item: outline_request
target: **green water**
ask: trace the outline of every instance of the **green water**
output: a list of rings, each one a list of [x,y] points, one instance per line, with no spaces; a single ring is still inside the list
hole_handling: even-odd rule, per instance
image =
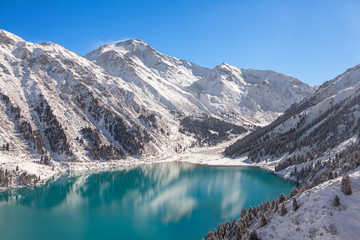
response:
[[[145,166],[130,169],[79,176],[64,176],[41,187],[27,188],[0,193],[0,239],[4,240],[31,239],[37,240],[48,239],[54,240],[61,239],[142,239],[200,239],[221,222],[239,215],[243,207],[247,208],[251,205],[257,205],[266,200],[270,201],[282,193],[288,194],[294,185],[268,172],[257,168],[241,167],[220,167],[200,166],[185,164],[170,163]]]

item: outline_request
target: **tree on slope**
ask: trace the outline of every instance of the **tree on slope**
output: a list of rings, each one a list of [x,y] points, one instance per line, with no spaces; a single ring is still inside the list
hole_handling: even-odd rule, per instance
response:
[[[257,235],[256,228],[254,228],[254,229],[250,234],[249,240],[259,240],[258,236]]]
[[[338,206],[340,205],[340,200],[338,196],[339,195],[335,195],[333,202],[333,205],[337,207]]]
[[[264,213],[262,213],[260,223],[260,227],[262,227],[266,225],[267,223],[267,221]]]
[[[282,203],[280,211],[280,216],[284,216],[287,212],[287,209],[285,203]]]
[[[346,175],[342,177],[341,184],[341,191],[346,195],[350,195],[352,192],[351,183],[350,179],[348,175]]]
[[[295,199],[297,198],[293,198],[293,199],[292,205],[293,211],[297,211],[299,207],[298,204],[297,200]]]

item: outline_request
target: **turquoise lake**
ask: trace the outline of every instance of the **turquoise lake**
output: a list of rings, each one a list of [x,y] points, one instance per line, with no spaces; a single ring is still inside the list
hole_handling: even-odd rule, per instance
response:
[[[49,239],[53,240],[62,239],[152,239],[156,240],[169,239],[200,239],[220,223],[228,219],[231,221],[233,217],[239,217],[242,208],[257,205],[264,201],[279,197],[280,193],[288,194],[295,185],[259,168],[243,167],[220,167],[173,163],[167,163],[142,166],[128,169],[77,176],[65,176],[49,182],[44,186],[14,190],[0,193],[0,240],[32,239],[36,240]]]

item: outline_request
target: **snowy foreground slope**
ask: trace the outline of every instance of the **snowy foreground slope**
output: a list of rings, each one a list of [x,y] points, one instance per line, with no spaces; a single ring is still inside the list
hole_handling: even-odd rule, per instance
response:
[[[263,227],[256,226],[258,235],[261,239],[287,239],[291,240],[306,239],[357,239],[360,235],[360,220],[359,216],[360,210],[360,206],[358,202],[360,198],[360,170],[350,175],[353,192],[351,195],[345,195],[340,189],[341,178],[330,180],[304,192],[296,196],[299,205],[299,209],[295,211],[292,208],[292,198],[285,203],[289,212],[282,217],[276,212],[270,213],[268,217],[269,220],[267,225]],[[334,197],[338,194],[340,201],[340,206],[333,206]]]
[[[105,45],[83,57],[54,43],[32,44],[4,30],[0,30],[0,133],[0,187],[13,187],[42,182],[57,172],[88,168],[94,168],[125,164],[138,164],[150,159],[176,155],[190,148],[212,146],[271,121],[289,106],[307,97],[313,92],[313,88],[291,77],[268,71],[243,70],[223,64],[213,69],[204,68],[189,62],[161,54],[140,40],[130,40],[111,45]],[[264,104],[260,97],[267,94],[274,95],[279,104],[270,106]]]
[[[279,203],[280,197],[273,202],[266,202],[257,207],[257,210],[243,210],[241,219],[234,219],[230,224],[230,221],[220,224],[218,228],[208,233],[206,239],[277,239],[287,239],[291,240],[308,239],[358,239],[360,232],[360,217],[359,219],[360,207],[358,203],[360,196],[360,170],[359,168],[350,175],[352,191],[352,195],[345,195],[341,190],[341,177],[330,180],[310,189],[296,193],[289,197],[283,203]],[[339,197],[339,205],[334,204],[335,195]],[[297,203],[297,208],[293,208],[293,202],[295,198]],[[282,211],[282,204],[286,207],[286,211]]]

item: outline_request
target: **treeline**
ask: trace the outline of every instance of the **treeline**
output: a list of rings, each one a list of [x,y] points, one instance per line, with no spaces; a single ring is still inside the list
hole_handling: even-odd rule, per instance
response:
[[[256,227],[260,228],[266,226],[268,221],[268,217],[272,214],[278,213],[281,217],[285,215],[291,210],[288,210],[285,204],[286,200],[292,199],[292,211],[297,211],[299,207],[296,196],[300,191],[295,187],[294,187],[288,197],[283,194],[281,194],[279,198],[273,199],[271,203],[268,201],[264,202],[257,206],[250,206],[249,209],[243,208],[240,215],[238,219],[234,218],[230,224],[229,220],[224,223],[221,223],[218,228],[211,231],[206,235],[205,240],[228,240],[232,239],[239,240],[248,240],[246,239],[258,240],[257,232],[256,231]],[[305,188],[302,188],[301,191],[305,191]],[[254,230],[250,231],[251,227]]]
[[[316,98],[314,94],[311,98],[298,104],[294,104],[280,116],[274,121],[268,125],[260,128],[253,132],[238,140],[233,144],[227,147],[224,152],[225,155],[235,157],[248,152],[252,150],[256,145],[270,138],[267,134],[271,132],[274,128],[283,123],[287,120],[295,117],[303,111],[308,108],[316,104]],[[302,126],[298,123],[297,128],[299,128]]]
[[[315,186],[328,180],[330,180],[346,174],[350,171],[355,169],[360,166],[360,146],[356,143],[349,146],[342,151],[336,154],[334,158],[331,158],[327,160],[312,162],[307,164],[300,169],[294,168],[294,171],[290,175],[303,185]]]
[[[42,94],[40,94],[37,103],[36,107],[34,109],[42,125],[44,136],[47,138],[51,151],[55,153],[60,154],[64,153],[69,156],[73,156],[67,137],[64,130],[62,126],[53,113],[51,108]]]
[[[255,141],[246,144],[242,142],[236,154],[232,154],[232,156],[239,154],[248,153],[248,158],[254,162],[259,162],[269,157],[275,158],[288,153],[290,157],[279,163],[275,168],[276,171],[280,171],[293,165],[309,162],[316,158],[323,156],[325,152],[335,147],[349,138],[354,136],[355,133],[359,134],[360,130],[360,119],[355,118],[354,111],[360,111],[359,103],[360,101],[360,95],[350,99],[346,99],[330,108],[310,123],[306,124],[306,115],[299,118],[297,126],[282,134],[272,137],[268,134],[261,136]],[[230,155],[234,145],[226,149],[225,153]],[[303,152],[300,154],[295,155],[294,151]]]
[[[102,159],[107,160],[125,158],[125,152],[117,147],[113,144],[111,143],[107,145],[103,144],[102,143],[99,132],[97,129],[93,129],[89,127],[88,127],[81,129],[81,132],[88,143],[86,146],[92,159],[96,160],[100,160]],[[83,142],[82,138],[78,141]]]
[[[39,131],[39,130],[33,128],[29,121],[22,115],[21,110],[21,109],[12,102],[8,96],[2,93],[0,93],[0,95],[1,99],[5,106],[5,112],[8,116],[9,118],[13,120],[15,127],[15,129],[19,131],[24,139],[28,142],[31,148],[36,149],[37,153],[40,154],[46,154],[46,151],[47,152],[45,148],[44,143],[42,136]],[[10,147],[8,144],[6,148],[8,151]]]
[[[205,145],[212,146],[229,139],[230,134],[241,134],[246,132],[247,130],[243,127],[212,117],[195,118],[188,116],[180,120],[181,128],[178,129],[181,133],[189,135],[193,135],[197,141],[195,145],[201,146]]]
[[[123,118],[100,103],[98,99],[94,97],[93,93],[89,90],[83,85],[78,85],[73,98],[74,103],[83,110],[86,115],[90,117],[92,121],[98,124],[103,121],[105,128],[108,132],[119,144],[125,151],[131,155],[141,155],[143,151],[145,144],[151,140],[151,136],[146,129],[142,129],[136,122],[132,122],[129,126]],[[155,121],[155,116],[150,116],[148,119],[152,124],[153,128]]]
[[[34,185],[40,181],[40,175],[38,178],[36,175],[27,173],[28,172],[19,172],[19,170],[17,166],[15,171],[14,169],[14,173],[17,172],[17,174],[13,174],[15,175],[18,175],[18,183],[23,186],[26,186],[30,184],[34,184]],[[6,169],[0,168],[0,187],[6,187],[10,186],[10,185],[13,180],[14,175],[10,173],[10,171]]]

